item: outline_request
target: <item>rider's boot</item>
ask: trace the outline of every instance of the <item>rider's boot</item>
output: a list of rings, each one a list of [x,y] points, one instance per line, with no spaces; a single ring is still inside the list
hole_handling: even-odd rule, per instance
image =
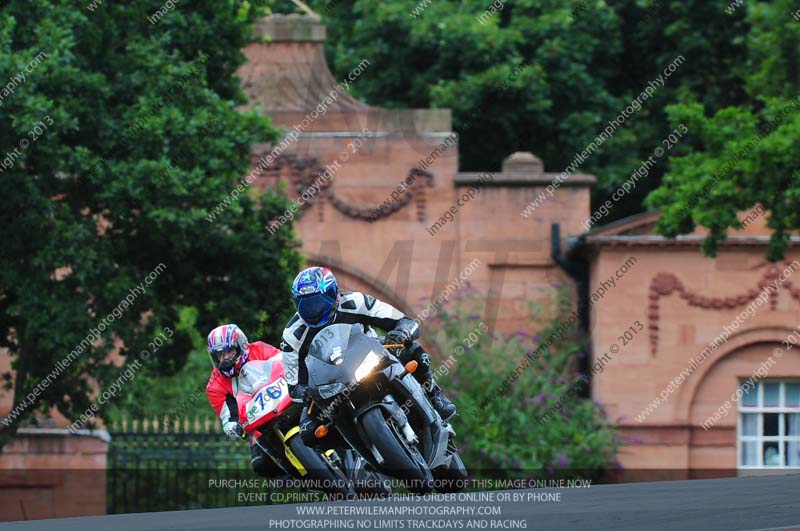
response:
[[[456,413],[456,407],[454,403],[445,397],[441,389],[431,376],[430,380],[423,385],[434,408],[439,414],[443,420],[447,420]]]
[[[456,413],[456,406],[448,399],[444,395],[441,389],[434,380],[431,368],[432,362],[430,355],[426,353],[422,347],[418,342],[414,341],[410,348],[406,349],[401,355],[401,360],[404,364],[411,359],[416,360],[419,364],[417,369],[414,373],[415,377],[423,387],[434,408],[439,414],[442,419],[446,420]]]

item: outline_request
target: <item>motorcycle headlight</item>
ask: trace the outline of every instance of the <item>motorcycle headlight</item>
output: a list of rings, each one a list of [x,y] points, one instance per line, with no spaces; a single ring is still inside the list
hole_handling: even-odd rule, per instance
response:
[[[342,392],[346,389],[346,385],[342,383],[332,383],[319,386],[318,391],[321,397],[325,399],[328,399]]]
[[[356,381],[360,381],[370,374],[373,369],[377,366],[380,360],[380,356],[376,353],[374,351],[370,351],[366,356],[359,366],[355,372],[355,377]]]

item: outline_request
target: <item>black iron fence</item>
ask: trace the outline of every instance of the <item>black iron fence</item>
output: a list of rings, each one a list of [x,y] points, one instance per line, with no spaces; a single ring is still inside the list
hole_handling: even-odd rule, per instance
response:
[[[237,489],[223,487],[232,484],[230,480],[252,480],[254,476],[250,468],[250,454],[248,445],[242,441],[233,441],[225,437],[216,419],[197,419],[168,424],[154,420],[127,420],[109,425],[111,437],[108,456],[108,495],[107,508],[108,514],[225,507],[250,504],[238,496]]]

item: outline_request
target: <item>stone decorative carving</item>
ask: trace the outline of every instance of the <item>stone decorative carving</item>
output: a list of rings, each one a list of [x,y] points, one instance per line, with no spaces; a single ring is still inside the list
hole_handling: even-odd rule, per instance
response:
[[[779,279],[782,269],[774,264],[770,264],[755,286],[738,294],[722,297],[708,297],[689,291],[681,281],[672,273],[660,272],[653,276],[649,290],[649,305],[648,312],[650,345],[652,355],[656,354],[659,336],[660,298],[677,291],[680,297],[690,306],[712,310],[732,309],[747,305],[764,291],[768,291],[770,310],[776,310],[778,293],[781,288],[785,288],[794,299],[800,301],[800,289],[794,287],[788,279],[778,283],[777,288],[773,287]],[[789,265],[788,261],[784,264]]]
[[[319,205],[318,211],[319,221],[324,221],[324,202],[325,198],[337,210],[349,218],[372,222],[387,217],[400,210],[414,201],[418,221],[423,222],[426,218],[426,188],[433,186],[433,177],[431,173],[415,167],[410,170],[408,176],[398,184],[397,189],[404,189],[397,199],[386,204],[374,205],[355,205],[335,195],[331,185],[332,180],[323,178],[325,169],[314,157],[303,159],[289,153],[278,157],[264,172],[269,184],[277,184],[282,176],[289,180],[296,199],[302,199],[299,215],[313,205]],[[320,190],[313,193],[318,185]]]
[[[378,205],[366,206],[350,204],[335,195],[331,190],[327,195],[331,203],[338,211],[351,218],[372,222],[387,217],[400,210],[414,200],[417,210],[417,220],[423,222],[426,218],[426,202],[425,187],[432,187],[432,174],[418,168],[413,168],[406,179],[397,185],[399,190],[403,182],[409,183],[397,199],[385,205]]]

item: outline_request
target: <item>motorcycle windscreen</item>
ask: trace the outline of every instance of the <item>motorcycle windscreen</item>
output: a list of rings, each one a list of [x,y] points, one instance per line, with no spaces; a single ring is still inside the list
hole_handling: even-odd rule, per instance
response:
[[[316,335],[309,348],[308,355],[326,363],[332,363],[331,358],[339,355],[344,356],[350,347],[351,335],[354,329],[359,332],[361,331],[360,325],[342,324],[334,324],[323,329]]]
[[[244,365],[239,375],[238,380],[239,385],[235,396],[239,409],[239,420],[249,431],[270,421],[281,412],[289,401],[288,386],[282,368],[282,357],[278,355],[268,360],[254,360]]]

